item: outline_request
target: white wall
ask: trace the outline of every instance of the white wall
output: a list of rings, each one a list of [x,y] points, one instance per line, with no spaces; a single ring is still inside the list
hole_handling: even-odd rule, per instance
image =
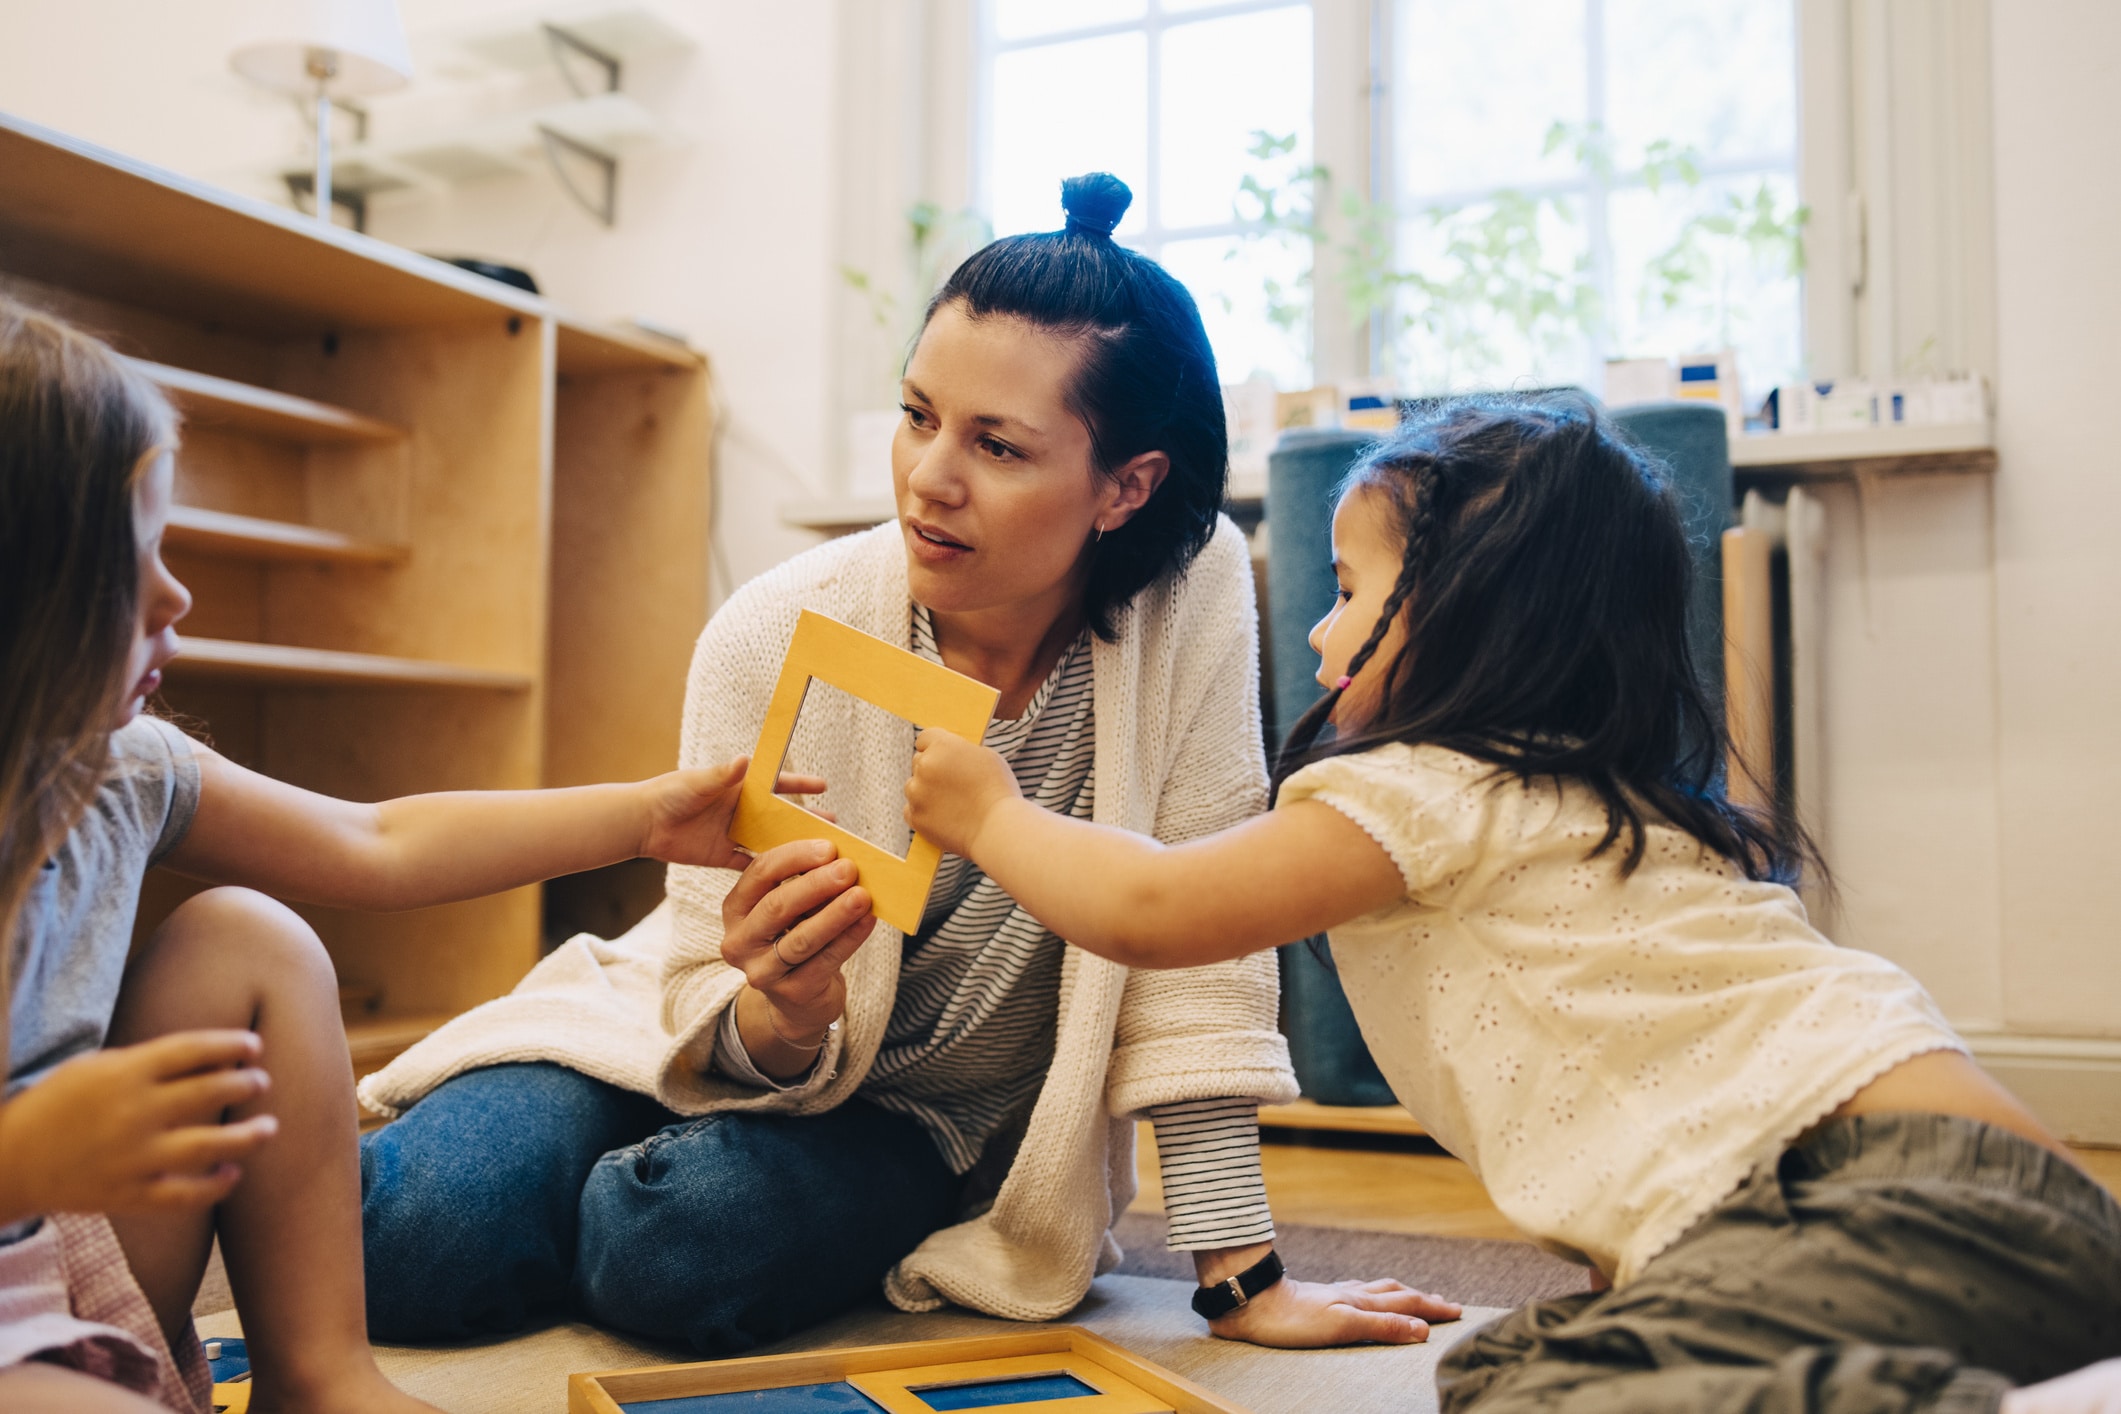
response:
[[[1899,960],[1923,979],[1991,1067],[2066,1133],[2121,1144],[2121,825],[2121,549],[2121,456],[2103,413],[2121,372],[2121,276],[2112,254],[2121,187],[2103,147],[2121,124],[2121,9],[2102,0],[1855,1],[1856,147],[1889,153],[1889,179],[1865,184],[1874,209],[1869,292],[1858,303],[1857,334],[1887,375],[1933,336],[1948,365],[1989,371],[1995,381],[1999,470],[1993,479],[1942,477],[1827,489],[1826,797],[1818,818],[1843,891],[1837,937]],[[1890,75],[1891,94],[1864,96],[1864,73]]]
[[[2116,263],[2116,231],[2121,229],[2121,180],[2110,157],[2112,137],[2121,127],[2121,9],[2105,0],[2008,0],[1995,6],[1993,21],[1997,221],[2000,474],[1995,488],[2002,898],[2007,956],[2003,1013],[2016,1029],[2121,1036],[2121,626],[2121,460],[2110,413],[2121,372],[2121,270]]]
[[[716,596],[817,539],[780,523],[780,503],[824,493],[837,464],[831,323],[838,294],[834,247],[836,118],[833,58],[839,10],[832,0],[684,0],[663,10],[695,38],[695,49],[633,66],[626,83],[680,135],[682,146],[629,159],[621,169],[618,226],[604,229],[543,176],[501,177],[430,195],[379,197],[371,214],[370,233],[418,251],[490,256],[531,269],[550,298],[592,318],[644,317],[685,332],[712,360],[719,401]],[[227,54],[250,0],[66,0],[0,0],[0,108],[185,173],[270,197],[274,187],[259,171],[298,149],[304,126],[292,103],[258,94],[228,72]],[[420,35],[525,11],[523,0],[400,0],[408,30]],[[375,135],[446,117],[464,101],[434,95],[433,69],[426,89],[374,103]]]

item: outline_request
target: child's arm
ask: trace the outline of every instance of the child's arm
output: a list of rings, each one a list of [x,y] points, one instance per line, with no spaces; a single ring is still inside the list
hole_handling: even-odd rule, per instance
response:
[[[1131,966],[1177,968],[1217,962],[1311,935],[1395,902],[1407,891],[1401,873],[1384,848],[1338,810],[1316,801],[1298,801],[1213,836],[1179,845],[1058,815],[1022,799],[1008,764],[993,751],[932,728],[918,737],[914,770],[906,788],[908,823],[946,850],[972,861],[1045,925],[1076,946]]]
[[[316,794],[245,769],[200,745],[201,788],[197,813],[185,837],[163,862],[179,872],[214,883],[246,885],[282,898],[371,911],[411,909],[473,897],[637,857],[713,867],[742,867],[748,858],[726,835],[747,763],[744,757],[712,768],[675,771],[638,783],[542,790],[436,793],[362,805]],[[783,776],[778,789],[808,795],[824,790],[821,780]]]
[[[277,1119],[265,1114],[232,1124],[221,1122],[224,1112],[265,1092],[269,1081],[257,1064],[260,1039],[248,1031],[188,1031],[135,1045],[98,1050],[68,1060],[39,1082],[0,1104],[0,1226],[52,1211],[127,1213],[210,1207],[228,1196],[242,1175],[237,1163],[276,1133]]]

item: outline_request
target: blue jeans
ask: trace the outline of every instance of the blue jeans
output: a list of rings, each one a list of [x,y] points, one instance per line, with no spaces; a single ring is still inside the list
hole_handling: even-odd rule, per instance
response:
[[[374,1338],[393,1341],[454,1340],[515,1330],[532,1318],[565,1312],[712,1356],[734,1354],[789,1335],[874,1296],[890,1267],[955,1216],[962,1185],[918,1123],[855,1100],[816,1117],[724,1113],[687,1121],[646,1098],[551,1064],[512,1064],[471,1071],[437,1087],[399,1120],[362,1138],[363,1220],[369,1325]]]

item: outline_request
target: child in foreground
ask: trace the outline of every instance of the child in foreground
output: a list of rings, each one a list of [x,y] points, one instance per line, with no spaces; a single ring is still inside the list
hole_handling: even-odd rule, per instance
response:
[[[725,836],[744,763],[676,773],[638,784],[540,792],[458,793],[359,805],[321,797],[249,772],[141,710],[174,654],[189,595],[160,559],[171,501],[174,416],[158,392],[109,349],[57,322],[0,298],[0,1032],[7,1058],[6,1099],[0,1101],[0,1409],[30,1411],[206,1410],[209,1377],[189,1316],[213,1240],[218,1234],[247,1338],[255,1383],[250,1409],[388,1411],[430,1409],[386,1383],[366,1339],[353,1079],[337,1003],[335,972],[315,933],[284,905],[246,888],[215,888],[186,901],[127,962],[144,869],[157,862],[212,884],[245,886],[335,907],[396,911],[479,895],[640,855],[718,867],[742,862]],[[784,789],[822,790],[822,781],[786,777]]]
[[[1791,885],[1807,846],[1725,800],[1715,775],[1724,739],[1698,688],[1684,630],[1690,566],[1680,519],[1661,477],[1582,405],[1459,404],[1374,450],[1347,479],[1333,523],[1338,602],[1311,635],[1330,694],[1295,728],[1272,812],[1220,835],[1178,846],[1051,814],[1019,797],[1009,768],[983,746],[924,731],[907,793],[909,823],[982,869],[1049,927],[1083,949],[1134,967],[1198,966],[1329,930],[1335,963],[1377,1063],[1426,1131],[1476,1169],[1504,1214],[1547,1245],[1595,1265],[1611,1289],[1532,1304],[1470,1335],[1445,1356],[1437,1376],[1444,1410],[2085,1410],[2121,1408],[2121,1314],[2121,1210],[2031,1115],[1978,1067],[1918,983],[1882,958],[1834,946],[1812,928]]]

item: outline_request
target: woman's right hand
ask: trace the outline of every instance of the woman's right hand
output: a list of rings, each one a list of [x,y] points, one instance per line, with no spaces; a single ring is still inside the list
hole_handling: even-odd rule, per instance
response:
[[[38,1083],[0,1105],[0,1224],[50,1212],[134,1213],[207,1207],[228,1196],[242,1176],[238,1163],[277,1132],[276,1118],[259,1114],[236,1124],[221,1121],[225,1112],[266,1092],[269,1077],[256,1066],[262,1044],[254,1033],[235,1030],[178,1032],[131,1046],[104,1049],[71,1058]]]
[[[738,1025],[754,1064],[768,1075],[783,1079],[809,1069],[830,1027],[844,1013],[846,989],[841,967],[871,935],[875,925],[869,893],[857,883],[857,869],[824,840],[809,840],[780,845],[759,855],[743,872],[724,900],[722,958],[746,976],[748,989],[738,997]]]

